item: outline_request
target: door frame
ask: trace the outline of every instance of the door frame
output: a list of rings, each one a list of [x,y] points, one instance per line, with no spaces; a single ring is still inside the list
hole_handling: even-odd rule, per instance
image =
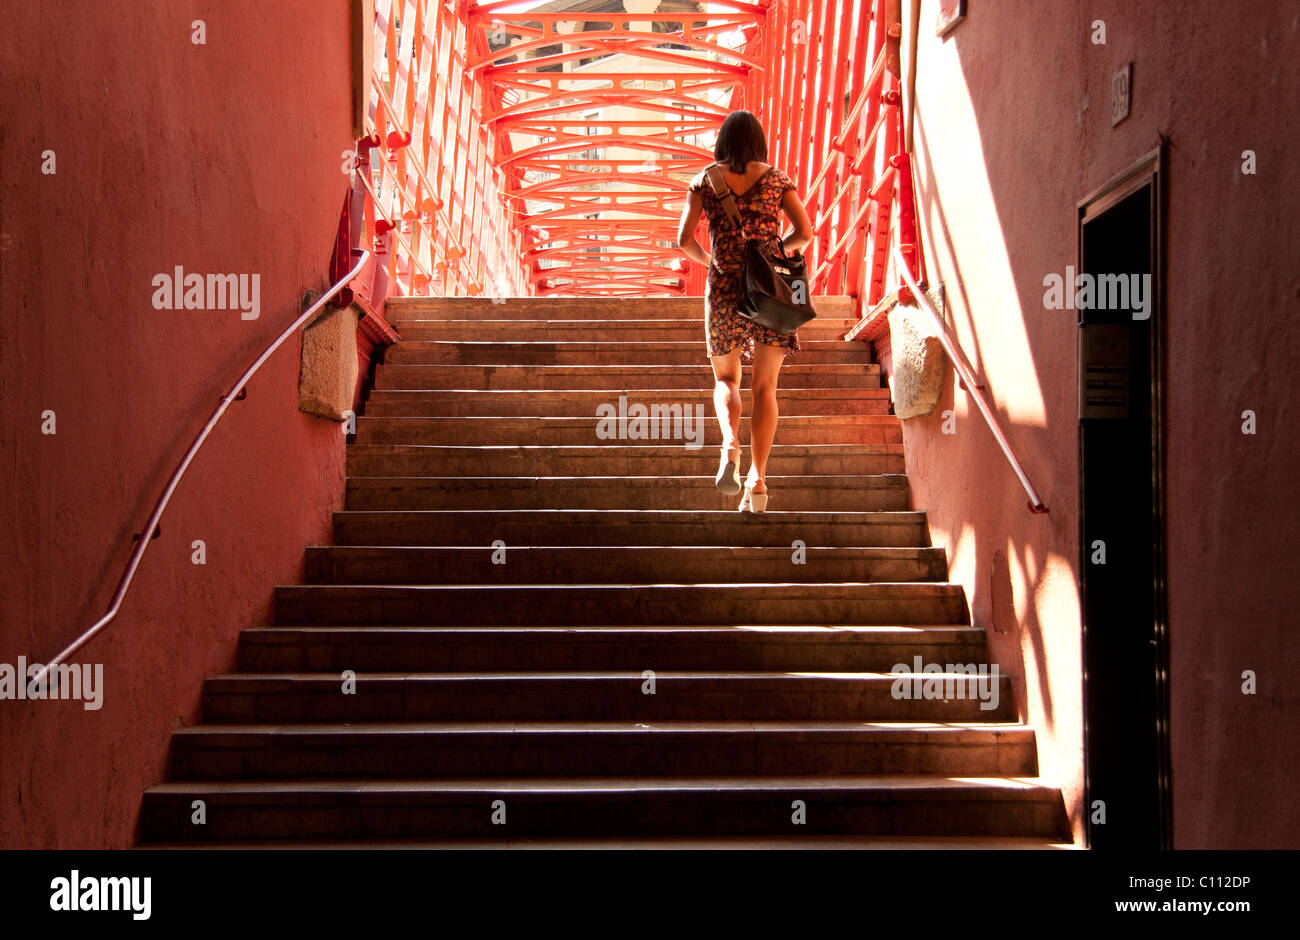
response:
[[[1163,433],[1166,422],[1166,373],[1167,355],[1165,251],[1167,166],[1164,139],[1156,147],[1092,190],[1077,203],[1076,270],[1083,271],[1084,225],[1150,184],[1151,190],[1152,289],[1151,380],[1151,424],[1153,543],[1153,638],[1156,665],[1157,751],[1160,849],[1173,849],[1173,838],[1169,631],[1167,601],[1167,565],[1166,458]],[[1081,571],[1086,571],[1089,551],[1084,539],[1083,496],[1083,473],[1080,465],[1078,535]],[[1088,778],[1087,689],[1085,680],[1082,690],[1085,782]],[[1087,669],[1087,650],[1081,630],[1082,664]],[[1080,612],[1082,621],[1086,611],[1081,595]],[[1093,812],[1085,799],[1084,814]],[[1089,827],[1085,820],[1084,831],[1087,842]]]

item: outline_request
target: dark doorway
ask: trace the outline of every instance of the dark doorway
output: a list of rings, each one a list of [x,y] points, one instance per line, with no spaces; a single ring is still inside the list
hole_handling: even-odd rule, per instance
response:
[[[1079,275],[1093,287],[1091,304],[1078,304],[1080,511],[1085,727],[1085,806],[1089,846],[1099,849],[1171,848],[1167,631],[1165,622],[1162,415],[1162,332],[1160,155],[1157,151],[1086,199],[1079,205]]]

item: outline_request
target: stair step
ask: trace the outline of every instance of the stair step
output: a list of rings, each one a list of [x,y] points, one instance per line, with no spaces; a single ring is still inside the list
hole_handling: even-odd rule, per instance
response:
[[[570,836],[717,836],[800,835],[979,836],[1061,838],[1069,831],[1059,791],[1032,778],[1004,777],[941,779],[912,776],[765,777],[629,779],[543,778],[468,780],[381,780],[174,782],[153,787],[145,793],[141,822],[143,841],[257,841],[303,838],[478,838]],[[203,800],[207,809],[205,825],[191,823],[193,800]],[[794,824],[794,801],[803,804],[803,824]],[[493,825],[493,813],[505,808],[505,824]]]
[[[355,721],[590,720],[830,720],[958,722],[1015,721],[1009,677],[1000,674],[995,688],[965,676],[944,677],[943,697],[893,697],[897,681],[924,692],[907,674],[851,672],[805,673],[665,670],[650,662],[634,670],[541,672],[355,673],[355,694],[344,694],[342,673],[232,674],[207,678],[203,693],[204,718],[209,722]],[[655,673],[655,694],[645,693],[648,669]],[[989,701],[978,698],[982,687]]]
[[[698,476],[557,476],[553,477],[465,476],[433,477],[361,477],[347,480],[345,503],[347,510],[536,509],[567,506],[576,509],[659,509],[704,510],[739,506],[739,496],[721,494],[714,484],[717,456],[712,467],[704,466]],[[906,477],[899,474],[782,477],[770,475],[765,478],[771,503],[790,510],[863,511],[906,511],[909,501]]]
[[[306,583],[421,584],[624,582],[647,581],[684,583],[705,574],[714,581],[763,582],[799,582],[946,581],[946,556],[941,548],[903,547],[863,547],[821,548],[701,546],[509,546],[501,564],[499,550],[484,544],[434,547],[382,546],[311,546],[306,551]]]
[[[677,475],[683,469],[683,447],[679,444],[641,444],[617,441],[594,446],[572,445],[469,445],[353,444],[347,448],[347,473],[350,478],[409,476],[584,476]],[[768,472],[774,476],[823,475],[901,474],[904,470],[902,443],[878,444],[776,444],[769,455]],[[716,472],[716,467],[701,465],[708,472]]]
[[[625,422],[614,416],[602,419],[593,414],[581,417],[358,417],[356,443],[364,444],[516,445],[520,444],[597,446],[603,442],[633,443],[654,440],[675,441],[682,450],[716,460],[722,441],[721,429],[702,404],[693,412],[660,410],[638,422],[629,417]],[[901,421],[894,415],[881,414],[854,415],[781,415],[778,434],[784,444],[867,444],[902,443]],[[742,417],[738,440],[747,445],[750,440],[750,418]]]
[[[438,672],[470,670],[551,671],[581,666],[587,669],[626,669],[652,662],[660,669],[693,670],[765,670],[889,672],[897,663],[912,665],[918,655],[923,663],[977,663],[987,656],[984,630],[967,626],[827,626],[775,625],[760,628],[683,625],[552,627],[526,626],[422,627],[343,626],[278,626],[247,629],[240,633],[238,669],[253,672],[340,672],[345,669],[383,671],[395,662],[410,670]]]
[[[483,839],[371,839],[228,841],[206,841],[200,844],[180,842],[154,842],[147,845],[150,850],[182,849],[229,850],[390,850],[395,849],[437,851],[472,850],[648,851],[769,851],[773,850],[942,851],[964,850],[977,851],[1005,850],[1018,851],[1071,850],[1079,847],[1055,837],[950,836],[946,837],[901,836],[843,836],[695,837],[689,836],[653,838],[647,837]]]
[[[617,389],[629,383],[629,367],[625,365],[582,365],[442,364],[438,365],[379,365],[375,373],[375,388],[437,390],[469,387],[492,390],[527,389]],[[787,388],[849,388],[880,387],[880,368],[878,364],[829,364],[815,365],[791,361],[781,369],[780,386]],[[709,389],[714,385],[713,371],[707,361],[689,365],[636,365],[634,383],[640,388],[692,390]],[[742,389],[749,389],[753,369],[742,371]]]
[[[420,320],[465,319],[479,320],[518,319],[584,319],[601,320],[624,316],[630,319],[667,317],[703,319],[705,309],[703,296],[601,299],[597,298],[562,298],[546,297],[478,298],[390,297],[385,304],[385,318],[399,329]],[[812,301],[819,319],[847,319],[853,317],[853,298],[843,295],[813,296]]]
[[[205,725],[178,730],[173,736],[172,777],[177,780],[348,777],[356,778],[577,776],[927,774],[959,776],[1036,776],[1034,731],[1021,725],[944,724],[940,725],[846,722],[505,722],[246,725]]]
[[[966,624],[967,614],[964,593],[960,584],[937,582],[896,583],[758,584],[728,583],[712,584],[352,585],[294,585],[275,588],[275,620],[277,624],[434,625],[534,624],[541,625],[576,625],[605,623],[648,624],[682,622],[705,624],[777,624],[799,622],[810,624]]]
[[[795,540],[818,546],[929,546],[930,540],[924,512],[907,511],[796,512],[771,510],[759,516],[728,509],[702,511],[621,509],[617,510],[545,509],[342,511],[334,513],[334,540],[338,545],[459,545],[467,542],[487,545],[499,539],[508,545],[549,543],[616,546],[634,544],[768,546],[791,546]]]
[[[537,340],[571,342],[599,339],[639,342],[663,340],[703,342],[706,328],[702,305],[693,315],[672,317],[665,314],[645,317],[573,318],[539,317],[435,319],[405,319],[398,325],[403,342],[435,340]],[[799,328],[797,335],[801,343],[808,341],[841,341],[858,321],[845,317],[819,317]]]
[[[708,361],[705,339],[701,336],[693,341],[683,342],[662,341],[632,342],[591,340],[567,342],[466,340],[445,341],[429,340],[404,340],[386,350],[383,362],[393,366],[450,363],[473,364],[565,364],[580,365],[611,364],[635,367],[645,364],[672,365]],[[806,365],[866,363],[871,361],[871,348],[862,342],[811,341],[801,342],[797,357]]]
[[[712,389],[654,389],[629,388],[616,390],[574,389],[533,390],[477,390],[455,389],[427,390],[373,390],[364,408],[367,417],[406,417],[595,417],[603,404],[618,407],[620,396],[626,396],[628,407],[637,402],[652,406],[679,408],[701,406],[712,419]],[[797,388],[777,390],[778,406],[783,413],[804,415],[842,415],[889,414],[889,389]]]

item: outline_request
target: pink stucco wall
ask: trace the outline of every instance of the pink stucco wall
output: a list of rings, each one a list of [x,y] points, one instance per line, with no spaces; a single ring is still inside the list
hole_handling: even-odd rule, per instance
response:
[[[1079,832],[1081,765],[1074,314],[1042,309],[1042,277],[1076,261],[1075,202],[1167,136],[1167,488],[1176,845],[1183,847],[1297,846],[1300,823],[1288,770],[1296,765],[1296,580],[1300,501],[1290,498],[1300,445],[1287,423],[1296,412],[1296,199],[1300,170],[1291,153],[1300,89],[1300,14],[1268,0],[1137,4],[970,0],[970,16],[944,41],[933,36],[937,2],[923,0],[918,79],[918,191],[932,281],[944,283],[952,324],[1052,513],[1034,517],[965,394],[950,385],[936,415],[904,423],[912,488],[1002,663],[1018,672],[1017,697],[1038,731],[1044,774],[1060,783]],[[321,288],[343,188],[338,154],[350,144],[348,23],[346,0],[230,0],[193,6],[159,1],[6,5],[0,19],[6,42],[0,61],[0,503],[0,663],[48,655],[104,609],[138,527],[171,467],[231,380],[295,311],[304,288]],[[304,544],[327,539],[329,511],[340,503],[344,449],[337,425],[296,412],[297,343],[272,359],[190,469],[118,622],[78,658],[105,666],[104,708],[85,712],[77,702],[0,703],[0,847],[93,847],[129,845],[142,790],[161,778],[171,728],[196,719],[201,678],[231,666],[237,631],[267,617],[271,587],[298,577]],[[153,310],[151,278],[180,264],[189,272],[261,274],[261,318],[244,322],[235,311]],[[1108,110],[1111,72],[1134,61],[1133,115],[1112,130]],[[1259,695],[1240,694],[1242,670],[1259,673]],[[1242,410],[1259,414],[1259,435],[1240,434]],[[192,540],[207,542],[208,565],[190,564]],[[1258,174],[1241,175],[1241,150],[1257,152]],[[191,44],[193,18],[206,20],[206,46]],[[958,433],[940,434],[941,411],[952,408]],[[56,411],[57,435],[40,434],[44,410]],[[41,153],[55,150],[57,174],[41,174]],[[1106,45],[1088,41],[1095,19],[1106,22]]]
[[[1077,837],[1082,834],[1082,756],[1075,313],[1044,309],[1042,279],[1077,262],[1077,202],[1166,138],[1166,399],[1168,592],[1171,657],[1174,835],[1177,848],[1300,846],[1300,814],[1290,773],[1300,762],[1300,738],[1285,733],[1300,706],[1295,635],[1300,598],[1292,570],[1300,543],[1300,502],[1293,497],[1300,442],[1288,424],[1297,409],[1297,198],[1300,170],[1293,151],[1300,83],[1300,13],[1267,0],[1133,4],[971,0],[969,15],[945,40],[934,36],[938,2],[924,0],[921,15],[916,122],[917,192],[932,283],[943,282],[950,322],[1051,514],[1035,517],[967,394],[949,384],[935,414],[903,424],[914,504],[929,511],[935,542],[947,545],[954,575],[970,593],[975,623],[989,627],[995,659],[1018,670],[1017,699],[1038,732],[1043,773],[1063,786]],[[1110,75],[1133,61],[1132,115],[1111,128]],[[1241,673],[1249,668],[1259,675],[1259,695],[1243,696]],[[1246,408],[1260,416],[1257,436],[1240,433]],[[1257,153],[1258,174],[1242,175],[1242,151]],[[957,434],[940,433],[945,409],[955,411]],[[1091,42],[1097,19],[1105,22],[1105,45]]]
[[[304,288],[322,288],[344,189],[339,154],[351,144],[348,0],[234,0],[195,4],[140,0],[130,3],[5,4],[0,62],[0,303],[0,513],[5,533],[0,542],[0,662],[47,657],[99,617],[166,476],[227,388],[267,342],[296,316]],[[162,778],[170,731],[196,719],[201,679],[232,666],[237,631],[267,618],[272,585],[297,579],[305,544],[328,540],[329,512],[341,502],[344,445],[337,424],[297,412],[298,339],[288,342],[249,385],[247,400],[232,407],[183,481],[118,620],[76,659],[104,665],[103,708],[86,712],[78,702],[0,702],[0,847],[119,847],[131,844],[142,791]],[[188,272],[261,274],[261,316],[244,321],[237,310],[154,310],[152,278],[178,264]],[[191,564],[191,542],[206,541],[207,566]],[[57,434],[42,435],[42,411],[56,412]],[[206,45],[192,44],[192,20],[205,20]],[[56,174],[40,172],[45,150],[56,152]]]

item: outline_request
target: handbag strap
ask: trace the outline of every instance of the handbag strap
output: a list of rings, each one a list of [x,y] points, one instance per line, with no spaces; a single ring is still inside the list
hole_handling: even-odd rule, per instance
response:
[[[735,195],[723,177],[720,164],[715,162],[706,167],[706,176],[710,183],[716,196],[722,204],[729,218],[736,227],[741,230],[742,235],[746,235],[746,240],[751,241],[744,231],[744,225],[735,201]],[[785,258],[789,257],[785,251],[783,241],[779,238],[777,242],[779,254]]]
[[[722,204],[729,218],[736,227],[743,230],[743,222],[735,202],[735,195],[723,177],[720,165],[714,162],[706,168],[706,175],[716,196]]]

